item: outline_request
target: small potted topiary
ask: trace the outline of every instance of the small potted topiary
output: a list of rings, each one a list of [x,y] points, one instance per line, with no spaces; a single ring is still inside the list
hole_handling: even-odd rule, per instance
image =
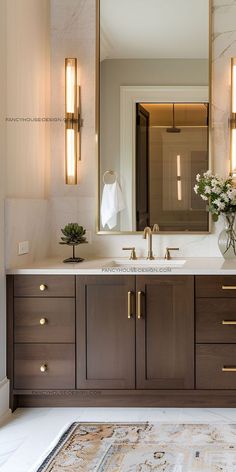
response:
[[[88,242],[85,235],[86,233],[86,229],[76,223],[69,223],[62,229],[61,230],[63,234],[61,238],[62,241],[59,244],[72,246],[73,252],[72,257],[68,258],[63,261],[65,263],[76,263],[81,262],[85,259],[78,257],[75,256],[75,246]]]

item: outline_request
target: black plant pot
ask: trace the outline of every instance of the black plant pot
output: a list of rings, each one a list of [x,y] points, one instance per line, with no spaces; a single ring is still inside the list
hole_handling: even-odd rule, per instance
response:
[[[62,261],[65,263],[78,263],[84,261],[84,259],[79,257],[75,257],[75,245],[72,245],[73,253],[72,257],[68,258]]]

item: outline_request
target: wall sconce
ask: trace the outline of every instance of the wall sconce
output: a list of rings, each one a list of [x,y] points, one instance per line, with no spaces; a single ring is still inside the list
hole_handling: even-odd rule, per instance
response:
[[[65,61],[65,176],[66,184],[73,185],[77,185],[77,161],[80,160],[80,130],[81,126],[80,111],[80,88],[77,84],[77,58],[66,58]]]
[[[231,108],[230,131],[230,176],[231,174],[233,180],[236,181],[236,58],[231,58]]]

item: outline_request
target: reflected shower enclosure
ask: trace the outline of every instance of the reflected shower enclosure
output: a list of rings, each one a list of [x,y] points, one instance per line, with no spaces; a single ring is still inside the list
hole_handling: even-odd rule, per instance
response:
[[[209,103],[136,103],[136,230],[143,230],[145,226],[152,226],[157,222],[161,231],[208,231],[208,215],[206,211],[206,204],[195,193],[193,189],[196,179],[196,174],[204,172],[208,169],[209,139],[208,140]]]

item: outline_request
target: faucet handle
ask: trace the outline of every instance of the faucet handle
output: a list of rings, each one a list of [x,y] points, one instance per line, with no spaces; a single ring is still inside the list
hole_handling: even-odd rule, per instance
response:
[[[155,234],[159,232],[160,230],[159,226],[156,222],[153,226],[152,233]]]
[[[171,259],[170,251],[175,250],[173,251],[178,251],[179,249],[180,248],[168,247],[167,246],[165,254],[164,259],[169,260]]]
[[[137,259],[135,247],[123,247],[122,250],[130,250],[131,252],[129,259],[131,260],[135,260]]]

